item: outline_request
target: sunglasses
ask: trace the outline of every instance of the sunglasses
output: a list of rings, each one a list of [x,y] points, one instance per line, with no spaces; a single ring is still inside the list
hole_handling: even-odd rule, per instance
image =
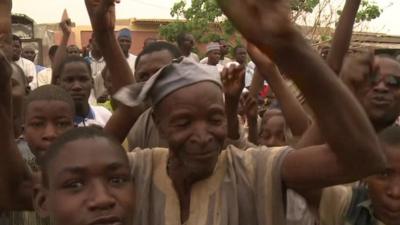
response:
[[[371,85],[376,85],[383,81],[387,87],[396,89],[400,89],[400,76],[398,76],[390,74],[380,75],[377,73],[373,73],[369,78]]]

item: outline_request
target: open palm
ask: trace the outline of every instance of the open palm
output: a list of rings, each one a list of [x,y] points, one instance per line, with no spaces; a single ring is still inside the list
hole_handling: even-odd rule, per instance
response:
[[[289,40],[294,32],[296,32],[290,20],[290,8],[287,0],[216,0],[225,14],[246,39],[256,44],[267,43],[270,47],[280,46]]]

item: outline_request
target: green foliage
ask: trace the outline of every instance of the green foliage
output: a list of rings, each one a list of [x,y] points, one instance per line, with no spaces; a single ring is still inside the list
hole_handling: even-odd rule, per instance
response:
[[[179,2],[175,3],[171,10],[171,16],[177,19],[175,22],[159,27],[161,36],[170,41],[175,41],[177,35],[181,32],[189,32],[193,34],[197,41],[204,43],[220,38],[226,38],[232,36],[235,32],[235,30],[230,22],[224,19],[223,14],[215,0],[192,0],[191,6],[187,7],[185,0],[180,0]],[[185,19],[185,23],[181,21]]]
[[[356,19],[356,23],[358,23],[366,21],[370,21],[379,17],[381,14],[383,10],[374,2],[366,0],[362,0],[360,6],[358,13],[357,11]],[[338,15],[341,15],[342,11],[343,10],[339,10],[337,11]]]
[[[236,36],[235,30],[229,20],[225,20],[222,12],[218,6],[215,0],[192,0],[189,8],[187,5],[186,0],[180,0],[175,3],[171,10],[171,16],[175,18],[176,21],[160,27],[160,35],[170,41],[176,41],[176,36],[181,32],[188,32],[192,33],[197,41],[201,43],[205,43],[222,37],[225,39],[240,43],[240,38]],[[380,16],[382,9],[371,0],[362,0],[359,11],[356,18],[356,22],[370,21]],[[291,0],[291,4],[292,10],[300,12],[311,13],[320,2],[322,0]],[[336,12],[340,15],[341,11]]]
[[[361,3],[359,12],[357,13],[356,22],[369,21],[370,21],[379,17],[381,14],[383,10],[379,8],[379,7],[376,3],[368,1],[369,0],[363,0]]]

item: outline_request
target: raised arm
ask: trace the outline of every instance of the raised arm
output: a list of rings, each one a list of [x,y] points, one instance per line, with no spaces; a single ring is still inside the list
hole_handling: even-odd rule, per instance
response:
[[[227,121],[227,136],[229,139],[236,140],[240,138],[240,126],[238,118],[238,107],[242,91],[245,85],[244,81],[245,77],[245,71],[243,66],[232,65],[228,68],[225,68],[221,73],[221,79],[223,84],[224,90],[225,102],[225,106]]]
[[[250,55],[252,59],[255,63],[257,67],[259,72],[262,73],[277,98],[279,102],[284,116],[286,120],[288,125],[294,136],[302,136],[308,128],[310,121],[307,114],[300,103],[294,95],[290,91],[278,69],[275,65],[266,55],[261,52],[253,45],[249,44],[248,49]]]
[[[58,77],[59,73],[59,69],[61,62],[65,59],[67,54],[66,51],[68,43],[69,38],[71,33],[71,22],[65,10],[64,12],[61,21],[59,25],[63,33],[63,34],[61,42],[56,51],[52,65],[52,78],[51,82],[52,84],[56,84]]]
[[[257,98],[261,90],[262,92],[262,90],[264,86],[264,79],[260,74],[257,67],[256,67],[254,71],[254,73],[249,90],[249,92],[252,97]]]
[[[112,95],[121,88],[134,82],[133,74],[118,43],[114,33],[115,19],[115,3],[120,1],[110,0],[85,0],[86,5],[93,29],[95,36],[97,42],[102,51],[104,59],[111,74],[112,91],[111,96]],[[124,105],[120,104],[104,128],[105,132],[109,133],[122,143],[133,125],[144,109],[141,107],[130,108]]]
[[[298,151],[293,151],[285,157],[282,168],[282,178],[287,187],[295,189],[310,189],[354,181],[380,171],[386,166],[386,161],[375,133],[365,113],[358,102],[348,89],[314,51],[308,43],[296,29],[290,21],[290,8],[288,2],[283,0],[265,0],[253,1],[231,0],[218,0],[222,9],[240,32],[245,37],[273,60],[284,73],[289,75],[303,93],[314,113],[323,135],[328,145],[320,146],[314,146]]]
[[[361,0],[347,0],[344,7],[333,37],[331,48],[328,54],[327,63],[336,74],[339,75],[343,65],[345,57],[350,45],[353,30],[353,26],[355,21],[356,16]],[[303,136],[296,145],[297,146],[303,148],[312,145],[321,144],[325,142],[323,138],[316,122],[314,121],[312,125]]]
[[[250,93],[244,93],[241,99],[242,103],[242,107],[244,108],[245,115],[247,120],[248,130],[248,141],[256,145],[258,144],[258,110],[257,99],[253,97]]]
[[[31,195],[32,191],[31,175],[20,154],[15,141],[14,134],[11,91],[11,83],[10,79],[12,71],[11,66],[2,51],[0,49],[0,124],[2,124],[2,128],[0,130],[0,205],[0,211],[6,210],[27,209],[32,209]]]
[[[357,13],[361,0],[346,0],[346,2],[341,15],[333,37],[331,48],[328,54],[327,59],[328,64],[336,74],[339,74],[346,54],[349,48],[353,31],[353,27]]]
[[[93,29],[96,40],[102,52],[108,68],[112,74],[111,79],[114,93],[121,88],[134,82],[134,77],[132,72],[119,45],[114,33],[115,21],[115,4],[119,0],[85,0],[86,5]]]

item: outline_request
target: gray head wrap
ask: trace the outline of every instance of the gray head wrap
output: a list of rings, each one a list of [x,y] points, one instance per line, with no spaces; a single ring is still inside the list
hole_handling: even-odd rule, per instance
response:
[[[155,105],[168,95],[177,90],[200,82],[208,81],[214,83],[222,88],[222,85],[219,73],[216,67],[197,63],[187,58],[182,58],[162,68],[153,75],[150,79],[145,82],[137,83],[124,87],[114,95],[114,98],[124,104],[132,107],[140,105],[142,103],[147,102]]]

